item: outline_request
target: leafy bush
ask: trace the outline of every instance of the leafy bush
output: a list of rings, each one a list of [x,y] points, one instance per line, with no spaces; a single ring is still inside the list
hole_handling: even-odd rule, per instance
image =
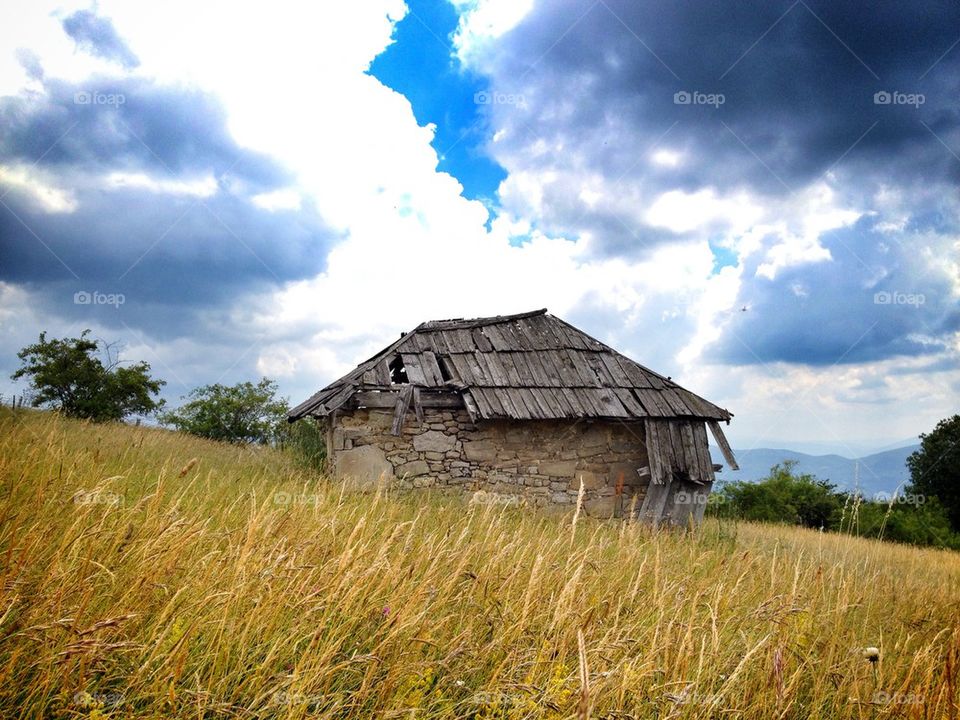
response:
[[[889,502],[869,501],[856,494],[836,491],[835,486],[808,474],[794,474],[795,460],[773,466],[768,477],[757,482],[738,481],[718,484],[707,506],[707,513],[713,517],[796,525],[925,546],[960,549],[960,535],[952,530],[947,510],[936,497],[909,492],[904,496],[912,500],[908,504],[894,499]]]
[[[113,346],[89,339],[90,330],[84,330],[79,338],[47,339],[45,333],[40,334],[38,342],[21,349],[17,355],[23,364],[11,377],[15,380],[29,378],[33,406],[57,409],[66,416],[101,421],[118,421],[130,415],[149,415],[160,409],[164,401],[154,399],[166,381],[150,378],[150,365],[143,361],[124,367],[119,357],[113,354]]]
[[[834,492],[834,486],[809,474],[794,475],[795,461],[788,460],[771,468],[769,477],[759,482],[736,481],[719,485],[716,491],[718,497],[710,505],[713,515],[765,522],[794,524],[812,528],[829,527],[840,520],[844,497]]]
[[[210,439],[239,444],[273,444],[279,441],[286,430],[286,417],[289,407],[286,399],[277,398],[278,387],[274,381],[264,378],[255,385],[249,382],[228,386],[217,384],[203,386],[192,391],[184,399],[190,399],[183,406],[159,416],[161,423],[174,426],[181,431]]]

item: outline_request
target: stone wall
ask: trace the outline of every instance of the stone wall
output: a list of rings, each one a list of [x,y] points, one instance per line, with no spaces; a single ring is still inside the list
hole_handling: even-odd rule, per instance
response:
[[[473,502],[527,503],[539,506],[570,506],[575,503],[581,480],[585,489],[584,509],[591,515],[604,517],[619,516],[629,511],[631,504],[640,508],[649,475],[639,476],[638,469],[648,466],[642,424],[604,421],[483,421],[473,424],[464,410],[442,410],[425,408],[423,422],[409,414],[399,437],[391,434],[393,411],[364,409],[337,415],[331,434],[331,456],[334,473],[359,489],[372,489],[380,481],[402,488],[451,487],[473,493]]]

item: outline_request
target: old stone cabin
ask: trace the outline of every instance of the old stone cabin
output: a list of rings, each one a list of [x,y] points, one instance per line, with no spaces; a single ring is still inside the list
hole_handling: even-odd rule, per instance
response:
[[[440,487],[462,488],[488,501],[571,506],[583,486],[583,510],[596,517],[633,516],[648,522],[681,525],[700,521],[717,469],[708,453],[707,426],[732,469],[737,464],[718,422],[729,422],[732,414],[626,357],[544,310],[515,315],[425,322],[292,410],[289,421],[311,416],[326,424],[328,460],[335,475],[366,489],[381,483],[407,488]]]

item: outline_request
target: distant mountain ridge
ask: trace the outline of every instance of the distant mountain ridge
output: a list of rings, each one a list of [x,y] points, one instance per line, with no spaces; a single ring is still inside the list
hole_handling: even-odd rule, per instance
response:
[[[710,447],[714,462],[724,464],[724,469],[717,476],[718,481],[756,481],[767,477],[772,466],[785,460],[796,460],[796,472],[814,474],[819,480],[827,480],[840,488],[850,490],[858,486],[866,496],[881,492],[891,493],[909,481],[909,472],[906,465],[906,458],[920,447],[919,443],[869,455],[855,459],[846,458],[836,454],[812,455],[786,449],[759,448],[748,450],[733,450],[741,470],[731,471],[716,448]]]

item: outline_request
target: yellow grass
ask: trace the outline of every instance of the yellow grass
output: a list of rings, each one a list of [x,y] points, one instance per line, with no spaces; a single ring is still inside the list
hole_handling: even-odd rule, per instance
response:
[[[343,494],[336,484],[311,478],[277,452],[234,448],[152,429],[81,424],[30,411],[0,415],[0,717],[300,718],[304,717],[649,718],[956,718],[960,653],[960,554],[911,548],[790,528],[708,523],[697,535],[653,534],[635,525],[531,512],[501,505],[471,506],[458,497],[421,494],[380,496]],[[880,648],[875,666],[862,654],[867,645]]]

